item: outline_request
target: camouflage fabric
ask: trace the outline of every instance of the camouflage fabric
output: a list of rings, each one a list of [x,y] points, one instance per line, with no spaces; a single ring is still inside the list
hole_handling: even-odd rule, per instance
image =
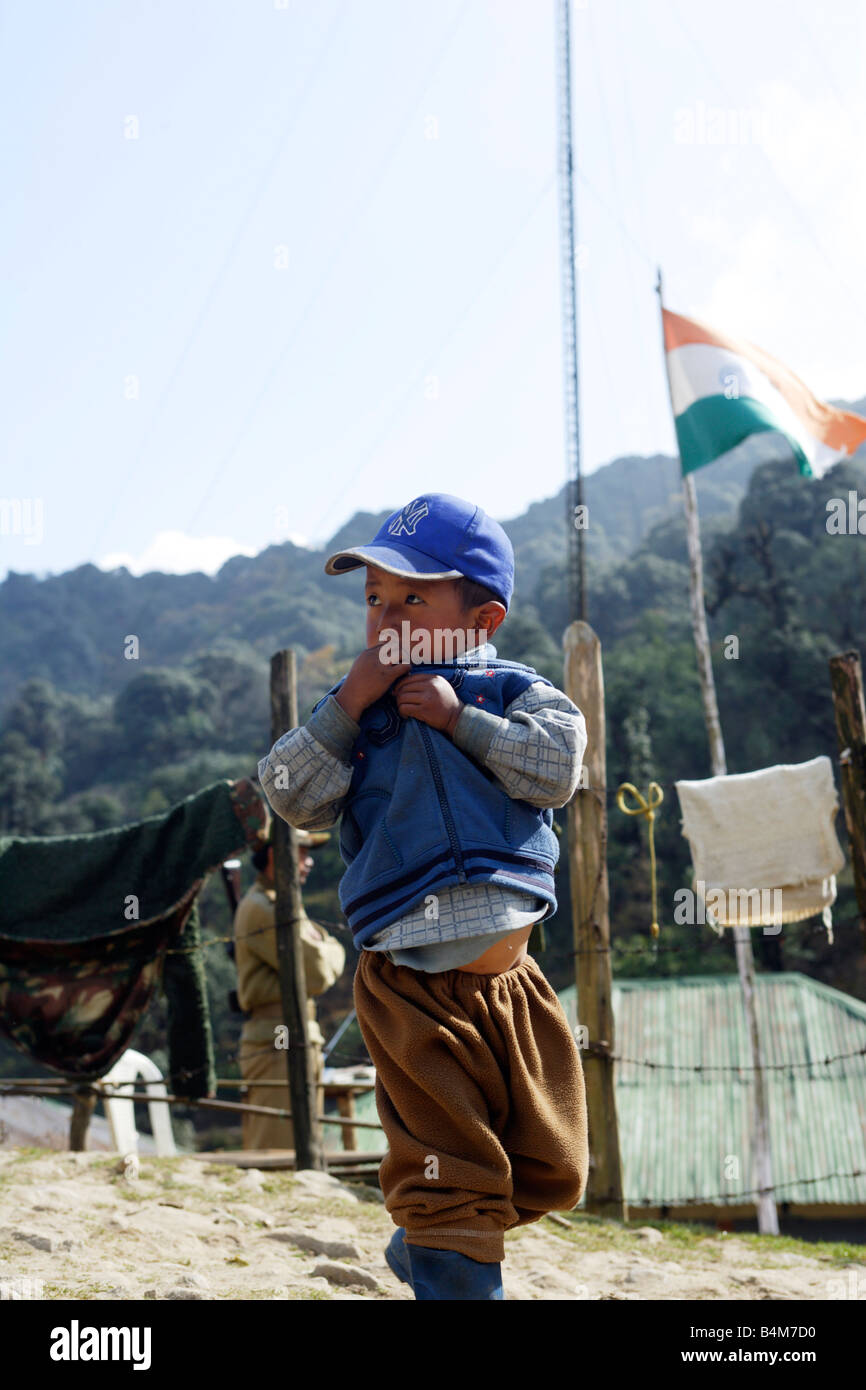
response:
[[[84,836],[0,839],[0,1027],[14,1044],[46,1066],[78,1081],[102,1077],[129,1045],[136,1026],[160,982],[167,998],[171,1088],[178,1094],[198,1098],[215,1086],[213,1051],[196,897],[207,873],[257,838],[268,819],[267,807],[251,780],[218,782],[173,807],[169,812],[131,825]],[[143,920],[127,920],[133,902]]]

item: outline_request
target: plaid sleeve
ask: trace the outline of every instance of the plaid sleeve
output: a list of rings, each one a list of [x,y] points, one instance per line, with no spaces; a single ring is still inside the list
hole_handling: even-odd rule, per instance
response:
[[[453,740],[458,747],[492,771],[509,796],[540,807],[558,808],[567,804],[576,792],[587,741],[584,715],[561,691],[540,682],[534,682],[506,708],[503,718],[472,704],[465,706],[454,729]]]
[[[320,830],[333,826],[341,814],[353,774],[349,758],[360,727],[333,697],[331,696],[312,713],[305,725],[288,731],[274,745],[270,753],[258,763],[258,773],[263,792],[272,810],[297,829]]]

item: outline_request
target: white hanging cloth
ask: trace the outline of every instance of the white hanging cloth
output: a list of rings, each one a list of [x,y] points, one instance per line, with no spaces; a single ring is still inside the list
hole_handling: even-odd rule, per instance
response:
[[[714,926],[753,926],[797,922],[820,913],[832,944],[832,904],[836,898],[836,875],[846,863],[833,823],[839,806],[830,758],[821,756],[800,764],[779,765],[752,772],[675,783],[682,812],[681,830],[690,843],[697,897],[703,900],[707,921]]]

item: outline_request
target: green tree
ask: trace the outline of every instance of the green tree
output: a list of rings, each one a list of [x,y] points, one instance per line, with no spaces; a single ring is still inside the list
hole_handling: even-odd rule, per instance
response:
[[[35,678],[25,682],[19,689],[15,698],[7,710],[3,722],[6,731],[20,734],[31,748],[42,756],[56,756],[62,747],[64,735],[62,717],[62,698],[49,680]]]
[[[183,671],[160,670],[143,674],[130,682],[115,699],[115,717],[127,750],[138,763],[167,763],[188,754],[191,749],[203,747],[213,740],[218,694],[211,684]]]

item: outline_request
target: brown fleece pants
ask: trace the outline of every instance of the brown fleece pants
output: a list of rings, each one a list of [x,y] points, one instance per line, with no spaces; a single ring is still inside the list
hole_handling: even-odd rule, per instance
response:
[[[382,953],[364,950],[354,977],[354,1002],[361,1032],[376,1069],[376,1108],[390,1148],[379,1169],[385,1204],[396,1225],[405,1227],[408,1244],[457,1251],[484,1263],[504,1260],[504,1231],[537,1220],[552,1210],[570,1210],[584,1195],[589,1163],[585,1088],[579,1051],[554,990],[531,955],[511,970],[487,976],[457,970],[429,973],[390,963]]]

